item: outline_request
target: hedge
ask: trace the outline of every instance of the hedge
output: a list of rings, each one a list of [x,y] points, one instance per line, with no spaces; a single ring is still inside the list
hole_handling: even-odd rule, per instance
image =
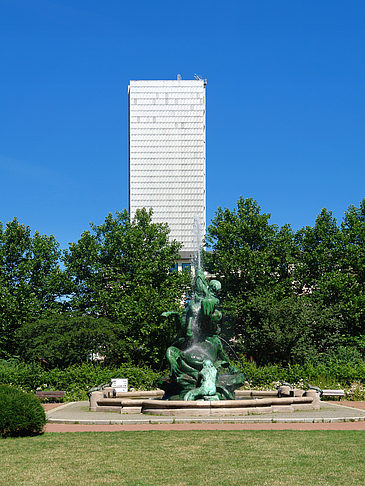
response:
[[[24,392],[14,387],[6,385],[0,385],[0,434],[2,437],[17,436],[23,436],[34,435],[42,433],[46,420],[45,413],[38,399],[32,394]]]
[[[81,365],[76,365],[63,369],[56,368],[51,370],[46,370],[37,364],[26,364],[22,362],[14,362],[0,361],[0,383],[10,384],[18,386],[27,391],[44,390],[66,390],[66,400],[83,400],[87,399],[87,391],[92,388],[111,381],[111,378],[119,377],[128,378],[130,388],[145,390],[152,389],[154,381],[162,374],[157,373],[147,367],[136,367],[127,365],[123,365],[118,367],[105,367],[101,365],[89,363],[85,363]]]
[[[147,367],[138,367],[127,365],[122,365],[118,367],[106,367],[102,365],[87,363],[63,369],[44,370],[39,364],[26,364],[22,362],[14,362],[0,361],[0,383],[11,384],[28,391],[43,390],[66,390],[66,400],[87,400],[87,391],[94,387],[110,382],[111,378],[120,377],[128,378],[130,388],[145,390],[153,389],[155,380],[163,375],[167,376],[168,372],[157,372]],[[247,381],[246,387],[258,388],[263,387],[272,388],[284,381],[300,386],[316,385],[322,388],[341,388],[348,389],[353,387],[354,383],[365,384],[365,362],[361,359],[351,359],[347,356],[334,356],[328,355],[317,358],[316,362],[302,365],[294,364],[283,367],[276,365],[257,366],[254,362],[244,360],[233,364],[244,373]]]

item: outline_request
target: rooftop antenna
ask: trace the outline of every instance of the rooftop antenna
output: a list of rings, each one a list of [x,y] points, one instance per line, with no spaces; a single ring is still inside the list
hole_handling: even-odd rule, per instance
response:
[[[206,79],[201,78],[198,74],[194,74],[194,78],[197,80],[205,82],[204,83],[204,88],[207,84],[207,79],[205,78]]]

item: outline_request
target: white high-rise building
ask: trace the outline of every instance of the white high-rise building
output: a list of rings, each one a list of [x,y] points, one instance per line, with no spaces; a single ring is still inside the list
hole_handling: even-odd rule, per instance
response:
[[[201,236],[205,235],[206,215],[206,81],[200,79],[182,80],[179,75],[177,80],[146,80],[130,81],[129,90],[129,193],[130,215],[134,214],[137,208],[153,208],[155,221],[168,223],[171,230],[171,239],[175,239],[183,243],[181,257],[188,260],[196,248],[196,236],[194,236],[194,220],[198,221],[201,228]]]

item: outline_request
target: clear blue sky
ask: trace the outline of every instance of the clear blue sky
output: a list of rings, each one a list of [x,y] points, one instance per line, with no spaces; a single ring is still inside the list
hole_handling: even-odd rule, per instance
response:
[[[0,221],[5,223],[14,217],[43,234],[53,234],[63,247],[76,240],[92,221],[99,225],[107,213],[128,207],[127,87],[130,79],[175,79],[178,72],[186,79],[192,79],[194,73],[207,78],[207,214],[208,222],[218,206],[233,208],[240,195],[256,198],[263,211],[272,213],[271,222],[281,225],[289,222],[294,229],[313,224],[322,207],[332,210],[339,221],[350,204],[358,204],[365,194],[365,3],[361,1],[318,0],[254,1],[186,1],[56,0],[0,0]]]

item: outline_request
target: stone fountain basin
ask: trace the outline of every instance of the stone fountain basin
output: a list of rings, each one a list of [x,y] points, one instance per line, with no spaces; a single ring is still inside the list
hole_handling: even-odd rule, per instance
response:
[[[165,393],[161,390],[124,392],[116,393],[116,396],[113,395],[113,388],[108,387],[103,390],[92,392],[90,396],[90,411],[110,411],[126,413],[141,413],[142,405],[145,400],[156,399],[161,399]]]
[[[163,394],[162,390],[119,393],[113,398],[112,389],[92,392],[90,399],[90,411],[111,411],[124,413],[141,413],[153,415],[187,416],[226,415],[242,415],[277,412],[291,412],[297,410],[319,410],[319,393],[313,390],[306,391],[299,389],[287,390],[287,396],[278,397],[277,391],[239,390],[235,392],[236,400],[209,401],[203,400],[192,401],[174,400],[161,400]],[[292,396],[288,396],[290,390]]]
[[[142,401],[141,413],[153,415],[182,416],[195,416],[218,415],[225,416],[259,414],[277,412],[293,412],[296,410],[319,410],[320,404],[319,397],[315,396],[304,396],[300,397],[264,398],[255,398],[240,400],[227,400],[213,401],[199,400],[195,401],[151,400]]]

